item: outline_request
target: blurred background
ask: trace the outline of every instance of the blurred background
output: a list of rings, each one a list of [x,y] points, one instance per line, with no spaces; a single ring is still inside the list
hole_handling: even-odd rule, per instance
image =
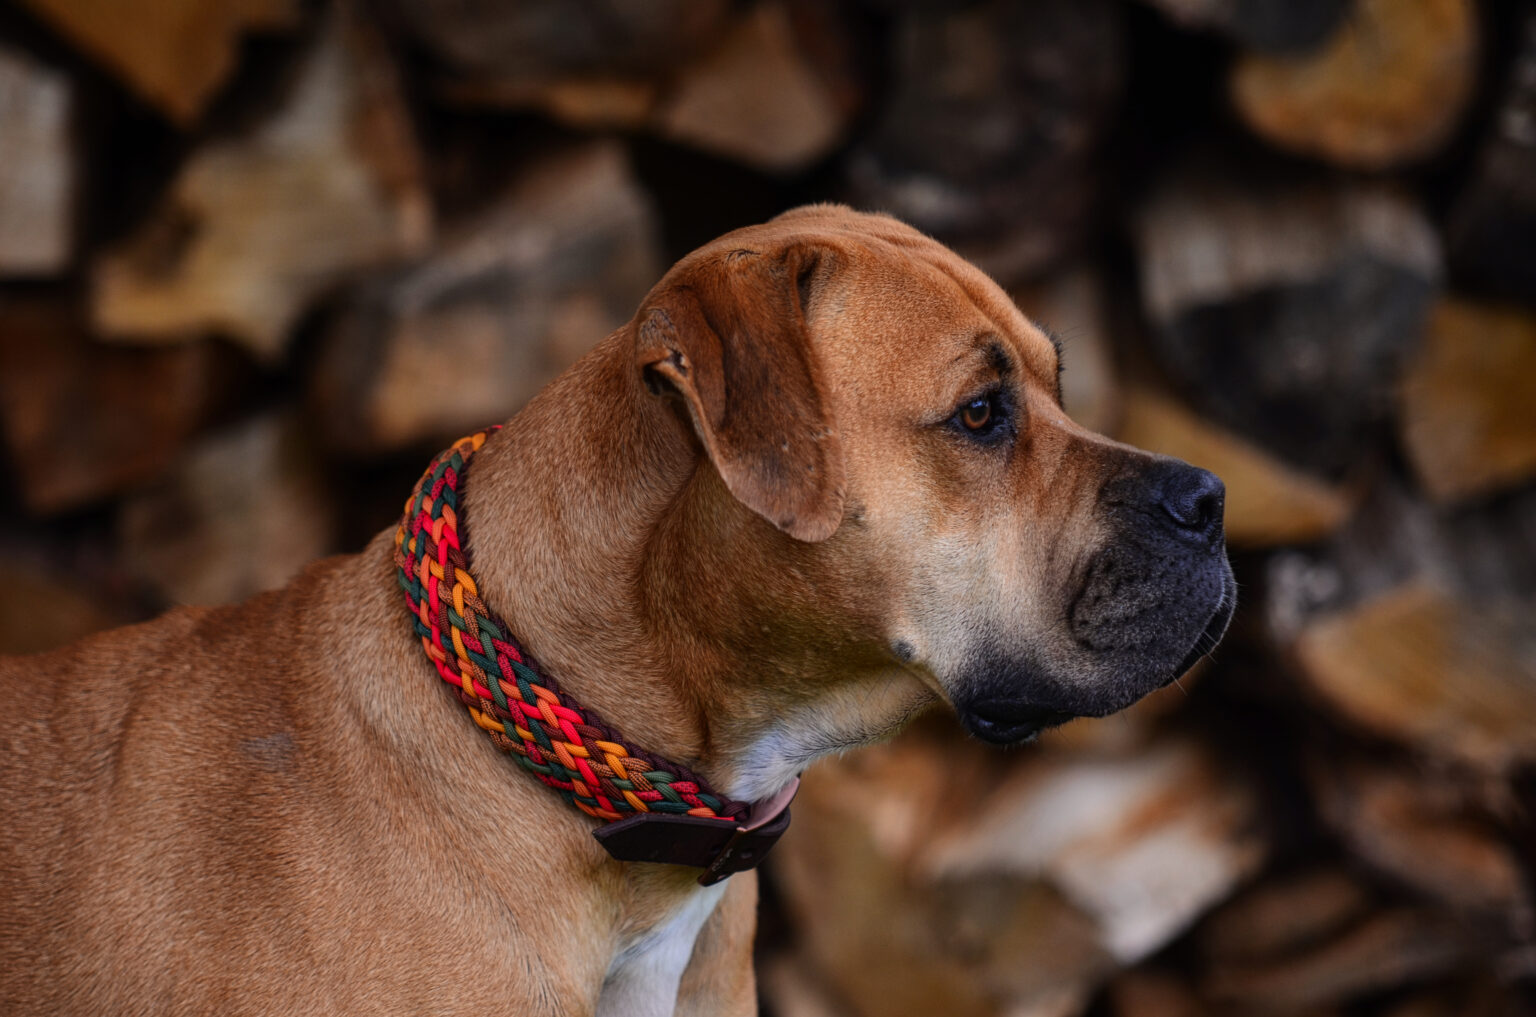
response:
[[[1077,722],[1007,754],[967,741],[947,715],[927,717],[899,740],[813,769],[766,875],[758,960],[765,1012],[778,1016],[945,1014],[957,1017],[1185,1017],[1240,1014],[1500,1017],[1536,1013],[1536,818],[1536,3],[1493,0],[375,0],[0,0],[0,651],[35,651],[181,603],[228,602],[283,582],[311,557],[355,549],[394,520],[420,469],[446,441],[503,417],[631,313],[672,260],[715,235],[815,199],[891,211],[973,258],[1066,342],[1066,402],[1079,422],[1213,469],[1224,477],[1241,609],[1214,661],[1116,718]]]

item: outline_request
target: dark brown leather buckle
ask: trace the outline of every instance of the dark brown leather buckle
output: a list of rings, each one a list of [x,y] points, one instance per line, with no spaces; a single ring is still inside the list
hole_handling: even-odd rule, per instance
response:
[[[753,806],[745,822],[658,813],[640,813],[595,829],[594,836],[614,859],[686,865],[704,869],[697,882],[708,887],[733,874],[756,867],[789,826],[790,816],[788,805],[798,787],[798,777],[779,794]]]

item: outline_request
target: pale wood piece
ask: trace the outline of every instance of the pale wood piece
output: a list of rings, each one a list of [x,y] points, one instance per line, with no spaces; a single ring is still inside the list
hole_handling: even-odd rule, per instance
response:
[[[1330,755],[1314,758],[1308,772],[1323,814],[1356,856],[1383,873],[1460,912],[1532,917],[1519,861],[1490,822],[1467,809],[1452,785],[1443,787],[1401,768]]]
[[[83,50],[122,78],[135,92],[180,125],[192,125],[234,68],[241,36],[248,31],[270,31],[290,28],[300,20],[300,5],[294,0],[21,0]]]
[[[212,332],[226,334],[268,361],[281,356],[293,325],[314,299],[355,273],[423,251],[430,237],[430,206],[396,74],[382,42],[369,27],[342,11],[331,14],[283,108],[249,133],[197,150],[146,225],[122,248],[104,256],[94,272],[93,307],[96,326],[105,338],[137,342],[176,342]]]
[[[1399,427],[1404,447],[1423,487],[1438,502],[1454,502],[1522,484],[1536,475],[1536,313],[1516,307],[1447,299],[1436,304],[1420,352],[1411,363],[1401,385]]]
[[[1344,522],[1352,505],[1343,490],[1293,468],[1240,437],[1199,418],[1170,399],[1143,388],[1133,388],[1124,399],[1124,419],[1117,436],[1120,440],[1151,451],[1174,456],[1216,473],[1226,484],[1226,527],[1228,540],[1236,546],[1255,547],[1311,542],[1329,535]]]
[[[1473,0],[1359,0],[1345,20],[1316,53],[1283,56],[1251,54],[1238,61],[1232,73],[1231,92],[1238,113],[1257,134],[1281,148],[1358,169],[1379,170],[1422,159],[1436,152],[1452,134],[1472,95],[1478,68],[1477,12]]]
[[[1013,769],[976,813],[947,830],[935,831],[920,868],[934,879],[1005,877],[1043,880],[1091,919],[1098,945],[1120,964],[1137,963],[1162,947],[1260,868],[1267,846],[1251,828],[1258,805],[1249,787],[1226,772],[1197,742],[1165,736],[1131,752],[1088,752],[1041,756]]]
[[[1506,774],[1519,765],[1536,759],[1536,685],[1519,655],[1515,635],[1519,621],[1480,607],[1476,609],[1428,585],[1411,584],[1338,612],[1319,617],[1304,625],[1293,650],[1309,688],[1344,718],[1376,734],[1402,742],[1431,757],[1442,757],[1495,774]]]
[[[1272,185],[1262,180],[1251,185],[1236,181],[1222,168],[1201,163],[1178,171],[1154,192],[1135,222],[1146,307],[1155,322],[1166,323],[1195,308],[1226,302],[1255,291],[1309,283],[1338,271],[1342,262],[1356,254],[1368,256],[1423,279],[1437,279],[1441,270],[1440,252],[1433,227],[1415,204],[1391,187],[1363,185],[1340,187]]]
[[[804,945],[802,955],[816,965],[816,971],[858,1017],[908,1013],[941,1013],[958,1017],[1000,1017],[1012,1013],[1073,1013],[1087,1002],[1088,989],[1114,965],[1099,945],[1092,921],[1045,881],[994,874],[936,879],[916,866],[925,843],[972,807],[990,765],[986,750],[963,741],[955,730],[936,726],[840,760],[823,762],[806,774],[795,808],[795,834],[776,846],[771,865]]]
[[[828,153],[841,139],[849,110],[840,108],[837,95],[798,45],[785,4],[771,1],[759,4],[737,22],[713,51],[681,70],[670,94],[656,113],[656,126],[663,136],[773,171],[786,173],[806,167]]]
[[[352,452],[373,453],[427,439],[450,440],[466,431],[506,418],[598,341],[626,321],[664,269],[650,201],[633,178],[621,145],[599,141],[532,164],[502,199],[422,261],[370,284],[351,300],[326,339],[314,381],[314,404],[332,445]]]
[[[332,510],[324,479],[299,420],[273,415],[257,418],[199,441],[164,480],[132,496],[123,504],[118,520],[122,560],[127,568],[175,604],[229,604],[287,583],[307,563],[331,551]]]
[[[14,49],[0,45],[0,276],[42,276],[58,274],[68,266],[72,250],[73,205],[76,195],[76,157],[70,134],[75,91],[69,78]]]

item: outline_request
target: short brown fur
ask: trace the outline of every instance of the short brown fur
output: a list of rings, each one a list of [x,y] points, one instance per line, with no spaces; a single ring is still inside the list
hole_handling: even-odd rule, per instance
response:
[[[724,237],[681,261],[635,316],[529,404],[478,453],[467,482],[470,546],[483,595],[554,676],[608,722],[736,795],[764,796],[819,753],[886,735],[921,708],[948,695],[961,635],[983,625],[1044,629],[1042,607],[1075,555],[1103,537],[1090,507],[1099,481],[1125,449],[1075,428],[1054,402],[1055,350],[982,273],[896,220],[818,205]],[[683,868],[614,863],[590,836],[593,824],[498,754],[432,673],[406,619],[385,532],[359,554],[315,563],[286,588],[229,608],[181,610],[44,655],[0,660],[0,1012],[63,1014],[201,1012],[256,1014],[512,1013],[753,1014],[751,957],[755,875],[732,877],[717,905]],[[994,369],[972,349],[978,334],[1001,346],[1023,376],[1022,435],[1006,462],[956,450],[939,425],[975,379]]]

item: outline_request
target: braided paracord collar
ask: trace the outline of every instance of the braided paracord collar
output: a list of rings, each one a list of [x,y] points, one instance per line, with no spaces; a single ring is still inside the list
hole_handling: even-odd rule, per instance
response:
[[[607,726],[536,669],[503,622],[482,601],[470,571],[461,491],[467,462],[497,427],[462,439],[433,460],[409,499],[396,537],[395,562],[415,630],[439,676],[451,687],[498,748],[513,754],[525,769],[588,815],[610,822],[595,833],[612,855],[625,860],[663,861],[707,867],[705,884],[754,865],[788,824],[787,797],[774,801],[769,815],[753,820],[759,809],[718,795],[687,768],[639,748]]]

